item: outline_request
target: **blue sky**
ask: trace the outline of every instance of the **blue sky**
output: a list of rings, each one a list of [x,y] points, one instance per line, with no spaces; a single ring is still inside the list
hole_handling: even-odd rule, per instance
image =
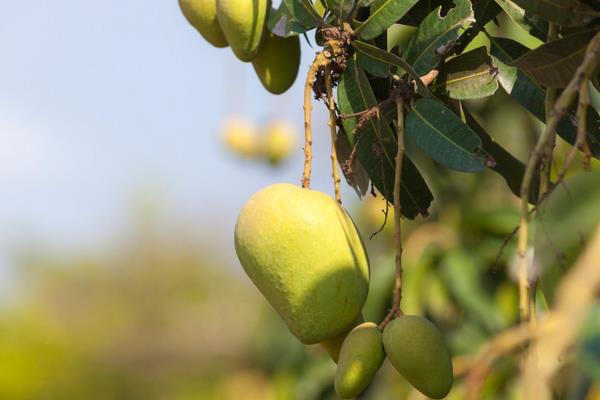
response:
[[[302,129],[302,75],[288,94],[274,97],[262,89],[250,64],[240,63],[228,49],[215,49],[205,42],[185,21],[175,0],[108,0],[95,2],[78,0],[32,1],[0,1],[3,12],[0,28],[0,176],[0,266],[9,266],[15,248],[37,241],[66,252],[107,242],[130,223],[132,205],[141,193],[151,194],[168,213],[188,221],[197,221],[199,232],[210,230],[212,239],[232,258],[231,236],[237,212],[247,198],[262,186],[277,182],[299,182],[302,161],[300,145],[291,161],[278,171],[237,160],[223,149],[219,140],[219,127],[228,116],[241,115],[260,123],[283,116]],[[317,106],[315,188],[330,192],[328,148],[329,143],[324,108]],[[312,50],[304,43],[301,76],[312,58]]]

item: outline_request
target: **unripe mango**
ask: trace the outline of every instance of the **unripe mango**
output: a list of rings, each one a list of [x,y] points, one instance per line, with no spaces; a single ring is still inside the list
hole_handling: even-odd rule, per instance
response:
[[[453,372],[450,353],[439,330],[430,322],[424,318],[417,316],[408,316],[404,315],[390,322],[385,328],[383,334],[383,345],[388,358],[397,371],[420,392],[433,399],[442,399],[449,393],[453,382]]]
[[[335,379],[335,390],[337,395],[343,399],[351,399],[357,396],[366,389],[381,366],[385,358],[385,355],[382,343],[382,336],[381,332],[376,324],[372,322],[366,322],[356,327],[348,334],[341,347]]]
[[[266,32],[266,24],[271,5],[271,0],[217,0],[217,13],[220,24],[226,38],[234,53],[241,61],[248,62],[253,60],[257,54],[259,50]]]
[[[262,140],[262,156],[272,165],[277,165],[289,156],[291,151],[293,150],[296,139],[296,132],[293,125],[286,121],[282,120],[277,120],[268,124],[265,129]]]
[[[284,38],[268,33],[263,44],[255,58],[252,61],[253,66],[256,73],[264,87],[270,92],[274,94],[280,94],[288,90],[296,80],[299,71],[301,50],[299,36],[293,36],[288,38]]]
[[[227,47],[228,43],[220,26],[217,16],[217,0],[178,0],[181,10],[188,21],[209,43],[218,48]]]
[[[283,319],[293,334],[305,344],[319,343],[338,336],[347,330],[360,313],[368,292],[369,276],[369,265],[367,255],[360,237],[351,218],[338,203],[326,194],[288,184],[276,184],[268,187],[253,195],[239,214],[235,230],[235,249],[242,266],[249,277]]]

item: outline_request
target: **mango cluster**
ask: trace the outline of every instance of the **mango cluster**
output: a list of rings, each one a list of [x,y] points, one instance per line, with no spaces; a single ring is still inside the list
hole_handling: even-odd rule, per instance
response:
[[[296,141],[296,132],[292,124],[287,121],[278,119],[270,122],[264,126],[258,128],[252,121],[242,118],[236,117],[232,117],[225,122],[222,131],[222,138],[224,143],[228,150],[242,158],[260,161],[265,161],[272,166],[277,166],[290,156]]]
[[[276,184],[259,191],[248,201],[239,214],[235,229],[235,249],[242,266],[249,277],[286,323],[291,332],[304,344],[321,343],[336,364],[335,391],[342,399],[353,399],[365,390],[387,357],[398,372],[419,391],[433,399],[441,399],[449,393],[454,379],[450,353],[439,330],[430,322],[422,317],[405,315],[398,317],[386,325],[382,332],[377,324],[363,321],[362,311],[368,292],[370,274],[368,257],[361,238],[351,218],[339,204],[326,194],[288,184]]]
[[[192,26],[196,28],[206,41],[216,47],[221,48],[229,46],[237,58],[244,62],[251,62],[258,77],[265,88],[273,94],[280,94],[289,89],[296,79],[300,63],[300,42],[297,36],[285,38],[274,35],[267,29],[267,23],[271,7],[271,0],[178,0],[182,12]]]

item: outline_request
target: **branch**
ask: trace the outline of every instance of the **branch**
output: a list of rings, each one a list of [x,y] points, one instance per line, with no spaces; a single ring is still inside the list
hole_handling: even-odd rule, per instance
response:
[[[334,184],[335,199],[340,205],[342,202],[340,188],[340,178],[338,170],[338,162],[336,148],[336,125],[337,117],[336,119],[335,101],[333,95],[333,91],[331,79],[331,66],[329,63],[325,69],[325,81],[329,112],[329,122],[331,137],[331,150],[332,172],[332,176]]]

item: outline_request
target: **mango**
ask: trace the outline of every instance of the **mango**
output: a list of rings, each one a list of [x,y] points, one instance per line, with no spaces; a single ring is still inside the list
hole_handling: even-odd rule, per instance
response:
[[[344,341],[341,348],[334,382],[337,395],[343,399],[351,399],[357,396],[366,389],[381,366],[385,358],[385,355],[382,343],[382,336],[381,332],[376,324],[372,322],[366,322],[355,327],[348,335]]]
[[[263,157],[272,165],[275,166],[279,164],[289,156],[293,149],[296,141],[296,131],[293,125],[287,121],[283,120],[276,120],[266,125],[261,143],[262,153]]]
[[[449,393],[453,382],[453,372],[450,353],[439,330],[430,322],[426,319],[421,317],[404,315],[390,322],[385,328],[383,334],[383,345],[388,358],[396,370],[412,385],[423,394],[434,399],[442,399]]]
[[[360,313],[367,295],[369,282],[369,261],[360,236],[351,218],[339,204],[326,194],[288,184],[274,184],[260,191],[251,197],[239,214],[235,229],[235,249],[241,264],[248,276],[286,323],[291,332],[304,344],[313,344],[332,339],[348,330]]]
[[[271,5],[271,0],[217,0],[217,14],[219,22],[226,38],[234,53],[241,61],[246,62],[252,61],[256,57],[266,33],[266,24]]]
[[[261,144],[257,129],[252,122],[243,118],[236,117],[232,117],[225,122],[222,131],[222,138],[227,148],[235,154],[243,158],[253,158],[260,154],[261,150]]]
[[[217,16],[217,0],[178,0],[181,9],[188,22],[212,45],[219,48],[227,47],[228,43],[220,26]]]
[[[263,45],[256,56],[252,61],[253,66],[256,73],[264,87],[272,94],[281,94],[288,90],[296,80],[299,71],[301,50],[299,36],[294,36],[287,38],[283,38],[268,32]]]

